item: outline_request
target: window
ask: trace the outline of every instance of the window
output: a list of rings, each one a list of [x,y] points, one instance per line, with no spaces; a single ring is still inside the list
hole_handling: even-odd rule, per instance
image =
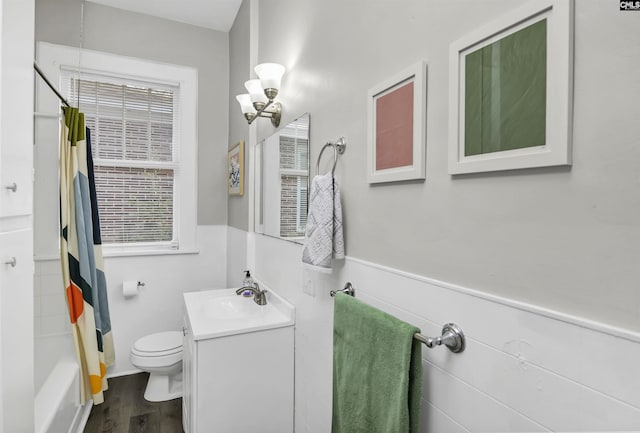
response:
[[[59,83],[61,91],[70,103],[85,113],[85,122],[91,130],[92,148],[104,250],[106,255],[138,255],[196,251],[196,229],[197,71],[192,68],[159,63],[87,50],[80,53],[76,48],[40,43],[38,55],[40,64],[46,74]],[[59,104],[52,99],[52,110]]]
[[[85,124],[91,129],[95,176],[103,244],[136,244],[146,243],[176,247],[178,242],[174,214],[174,187],[179,180],[179,166],[177,159],[179,145],[175,132],[178,121],[179,88],[174,86],[163,86],[153,83],[137,82],[92,74],[81,74],[79,80],[72,71],[63,71],[63,88],[67,89],[70,103],[85,113]]]

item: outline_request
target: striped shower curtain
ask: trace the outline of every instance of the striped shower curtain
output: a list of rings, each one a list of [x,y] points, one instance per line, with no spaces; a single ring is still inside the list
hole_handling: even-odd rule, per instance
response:
[[[83,402],[92,398],[95,405],[104,402],[103,391],[107,389],[106,368],[112,364],[115,358],[109,313],[105,275],[103,271],[103,259],[91,151],[90,130],[84,125],[84,115],[76,108],[64,108],[64,118],[61,126],[60,149],[60,203],[61,233],[60,244],[63,279],[78,359],[83,379],[81,398]]]

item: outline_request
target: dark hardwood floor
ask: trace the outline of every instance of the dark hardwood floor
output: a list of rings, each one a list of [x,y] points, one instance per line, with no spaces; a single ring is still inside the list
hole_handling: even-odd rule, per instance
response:
[[[182,398],[164,402],[147,402],[143,396],[148,376],[148,372],[133,375],[109,379],[109,388],[105,393],[105,402],[92,408],[84,433],[182,433]]]

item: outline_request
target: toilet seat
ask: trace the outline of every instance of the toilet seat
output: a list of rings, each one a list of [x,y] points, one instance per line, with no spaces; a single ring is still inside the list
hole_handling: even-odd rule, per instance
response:
[[[132,350],[132,354],[142,357],[158,357],[178,354],[182,352],[182,333],[178,331],[170,331],[151,334],[137,340],[134,344]]]
[[[131,353],[139,357],[160,357],[172,355],[177,354],[181,354],[182,352],[182,347],[177,349],[164,351],[150,352],[139,351],[135,349],[132,349]]]

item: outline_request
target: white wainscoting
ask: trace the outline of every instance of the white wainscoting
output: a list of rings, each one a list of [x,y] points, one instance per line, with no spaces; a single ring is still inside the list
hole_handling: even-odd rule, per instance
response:
[[[331,277],[301,270],[301,246],[256,234],[249,246],[249,262],[255,262],[255,275],[296,306],[296,432],[330,433],[331,416],[332,342],[333,302],[328,290],[343,287],[347,280],[355,285],[357,298],[420,327],[424,335],[439,336],[443,323],[454,322],[461,326],[467,338],[467,349],[455,355],[443,347],[433,349],[423,348],[424,379],[422,412],[424,433],[568,431],[640,431],[640,335],[581,318],[571,316],[399,271],[349,257],[335,269]],[[307,286],[307,292],[315,292],[315,297],[303,292],[303,286]]]
[[[247,266],[247,232],[227,225],[227,283],[226,287],[238,287],[242,282],[244,278],[244,270],[248,269]]]
[[[107,371],[110,377],[137,372],[129,360],[130,349],[137,338],[151,333],[172,330],[180,330],[182,326],[182,293],[209,288],[226,287],[227,259],[227,226],[215,226],[198,226],[198,254],[188,254],[110,257],[105,257],[105,272],[107,279],[110,312],[116,355],[116,364]],[[36,258],[35,293],[35,313],[36,336],[47,336],[70,332],[62,282],[59,259],[47,256]],[[145,283],[136,297],[124,298],[122,291],[122,283],[128,279]]]

